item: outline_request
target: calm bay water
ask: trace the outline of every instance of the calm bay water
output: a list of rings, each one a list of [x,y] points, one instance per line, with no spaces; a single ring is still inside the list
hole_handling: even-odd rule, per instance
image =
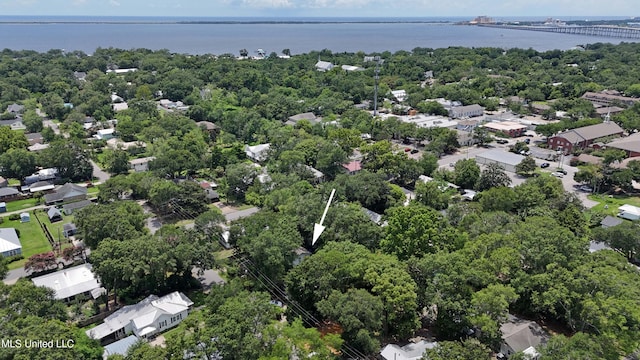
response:
[[[68,18],[8,17],[0,17],[0,48],[46,51],[51,49],[78,50],[91,54],[97,47],[164,49],[178,53],[201,54],[216,54],[231,53],[237,55],[240,49],[245,48],[252,52],[259,48],[272,52],[280,53],[282,49],[289,48],[293,54],[325,49],[335,52],[353,52],[362,51],[366,53],[387,51],[410,50],[417,47],[438,48],[454,46],[472,47],[531,48],[541,51],[556,49],[567,50],[579,45],[598,42],[619,43],[621,39],[489,28],[456,25],[452,22],[469,19],[395,19],[391,22],[387,19],[268,19],[158,18],[100,18],[80,17]]]

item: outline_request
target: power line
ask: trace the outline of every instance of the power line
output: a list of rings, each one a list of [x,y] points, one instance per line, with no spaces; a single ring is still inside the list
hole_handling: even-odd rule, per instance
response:
[[[286,291],[258,269],[256,264],[248,258],[241,258],[242,253],[234,253],[232,258],[238,258],[238,265],[242,267],[265,288],[272,295],[283,300],[307,325],[316,328],[321,327],[322,322],[316,318],[302,306],[295,301],[289,299]],[[371,357],[364,354],[344,341],[341,347],[341,351],[351,359],[375,359],[375,357]],[[196,217],[181,206],[172,197],[168,203],[172,205],[173,211],[186,219],[195,220]],[[246,265],[251,264],[251,269]]]
[[[256,268],[258,267],[249,259],[244,259],[240,264],[247,270],[249,274],[265,286],[264,282],[269,283],[268,290],[271,294],[283,299],[292,310],[294,312],[309,326],[319,328],[322,324],[322,322],[316,318],[303,307],[295,301],[288,299],[286,292],[275,283],[266,275]],[[344,354],[353,359],[368,359],[373,358],[366,355],[344,342],[341,348]],[[252,265],[252,270],[247,267],[247,263]]]

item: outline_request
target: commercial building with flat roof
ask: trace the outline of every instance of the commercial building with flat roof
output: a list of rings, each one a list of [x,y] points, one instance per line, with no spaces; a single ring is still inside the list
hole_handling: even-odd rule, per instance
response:
[[[527,130],[527,126],[519,123],[508,121],[501,122],[488,122],[482,126],[493,132],[502,133],[511,137],[519,137],[523,135]]]
[[[526,157],[524,156],[508,152],[498,149],[493,149],[480,154],[476,155],[476,162],[479,164],[487,165],[491,163],[495,163],[500,165],[507,171],[516,173],[516,166]]]

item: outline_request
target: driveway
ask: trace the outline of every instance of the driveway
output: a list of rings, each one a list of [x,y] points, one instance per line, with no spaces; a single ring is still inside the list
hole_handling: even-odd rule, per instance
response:
[[[205,292],[207,292],[214,285],[225,284],[225,280],[220,276],[217,270],[212,269],[206,270],[200,276],[197,272],[201,269],[195,268],[191,270],[193,277],[199,280]]]
[[[151,215],[145,221],[145,225],[149,230],[151,234],[155,234],[163,225],[159,218],[154,214],[151,208],[146,201],[140,201],[136,202],[143,208],[143,213]]]

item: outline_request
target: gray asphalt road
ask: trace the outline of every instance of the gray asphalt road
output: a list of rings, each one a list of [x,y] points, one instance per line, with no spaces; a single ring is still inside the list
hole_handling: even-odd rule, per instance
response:
[[[97,179],[98,182],[102,183],[109,179],[110,178],[110,174],[102,170],[94,161],[90,160],[91,164],[93,168],[93,177]]]
[[[251,215],[258,212],[260,209],[256,207],[248,208],[248,209],[232,212],[224,215],[227,222],[229,222],[243,218]]]
[[[61,133],[57,124],[51,120],[44,120],[43,122],[43,126],[44,126],[52,128],[55,134],[58,135]]]

